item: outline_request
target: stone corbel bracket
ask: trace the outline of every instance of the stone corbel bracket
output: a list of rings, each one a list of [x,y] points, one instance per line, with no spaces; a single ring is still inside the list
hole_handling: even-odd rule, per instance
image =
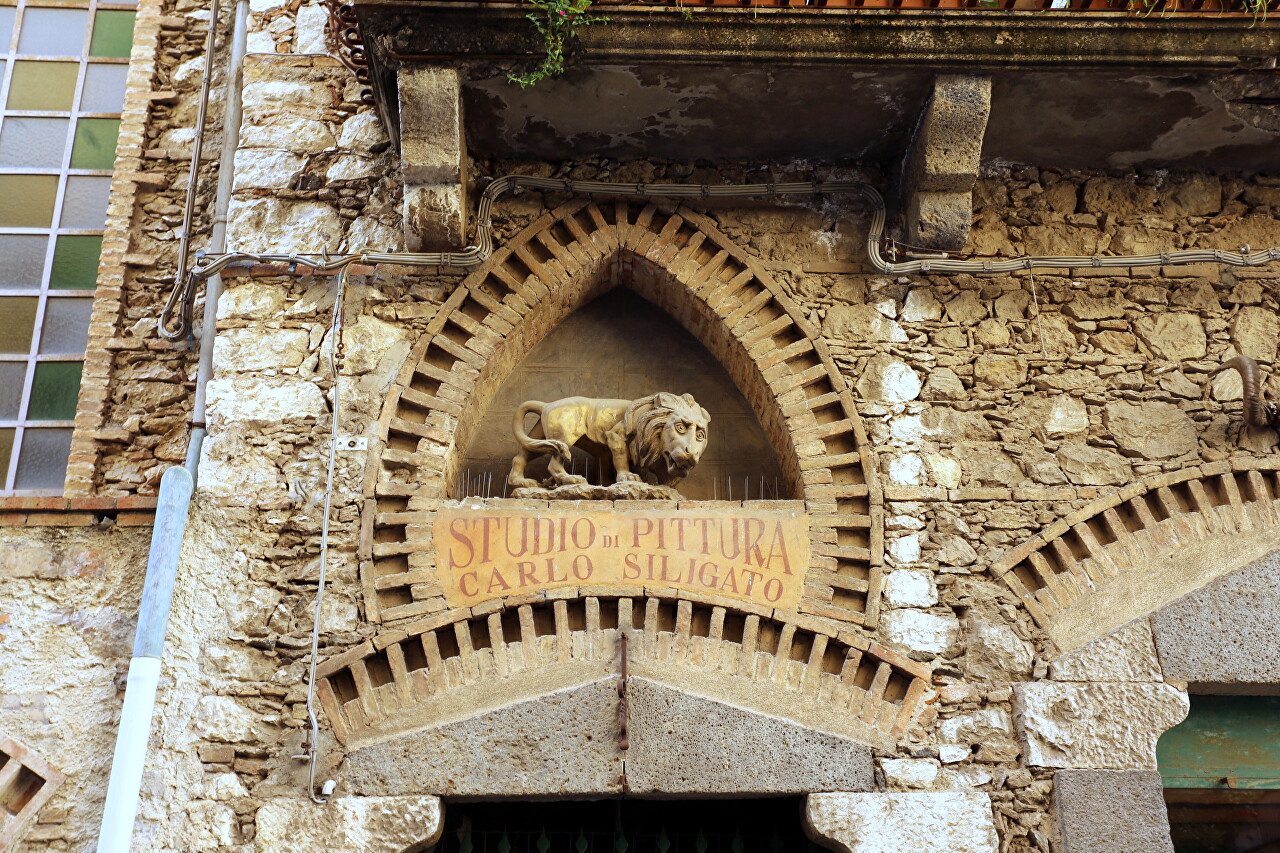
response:
[[[467,163],[462,108],[460,75],[456,69],[437,66],[405,65],[398,70],[401,169],[404,186],[403,209],[406,250],[413,252],[450,251],[466,246],[466,206]]]
[[[940,75],[935,80],[932,94],[918,125],[904,164],[901,200],[905,221],[905,240],[912,245],[942,251],[959,251],[967,241],[972,219],[972,190],[978,174],[983,141],[991,106],[991,82],[989,77],[965,75]]]

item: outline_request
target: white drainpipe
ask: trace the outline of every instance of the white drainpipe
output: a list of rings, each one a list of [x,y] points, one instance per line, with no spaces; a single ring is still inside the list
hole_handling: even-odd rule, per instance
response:
[[[162,479],[136,635],[97,848],[100,853],[126,853],[130,849],[155,705],[164,641],[191,496],[194,490],[205,429],[205,391],[211,375],[218,297],[222,288],[220,275],[208,279],[193,411],[193,428],[185,467],[169,467]],[[219,253],[225,251],[228,208],[234,174],[234,157],[239,138],[243,62],[247,44],[248,0],[237,0],[228,79],[224,131],[210,250]],[[212,75],[212,53],[207,54],[205,74]],[[217,26],[215,1],[209,26]],[[194,170],[190,180],[198,179]]]

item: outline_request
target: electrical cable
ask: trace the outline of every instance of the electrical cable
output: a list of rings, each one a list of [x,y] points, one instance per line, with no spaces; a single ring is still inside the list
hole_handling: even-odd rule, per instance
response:
[[[199,181],[199,165],[201,160],[212,80],[211,66],[220,11],[219,0],[210,0],[210,16],[204,54],[206,66],[203,74],[190,163],[174,283],[158,326],[158,331],[162,338],[173,341],[187,337],[191,332],[196,280],[187,275],[187,260],[190,244],[196,194]],[[169,328],[176,307],[182,308],[176,327]]]
[[[308,792],[313,802],[322,804],[328,800],[328,794],[316,796],[315,775],[317,769],[319,726],[314,704],[322,605],[326,582],[331,503],[340,425],[340,398],[339,393],[342,346],[343,308],[348,270],[344,266],[338,273],[334,307],[330,330],[330,367],[333,397],[327,471],[323,505],[317,590],[314,611],[312,637],[307,689],[306,708],[311,732],[305,755],[308,760]]]
[[[882,274],[899,275],[917,273],[1009,273],[1044,268],[1082,268],[1172,266],[1212,262],[1232,266],[1255,266],[1280,260],[1280,246],[1253,252],[1245,245],[1240,252],[1203,249],[1182,250],[1143,255],[1115,256],[1026,256],[1004,259],[958,260],[940,257],[898,262],[885,261],[880,250],[886,219],[885,200],[875,188],[862,182],[802,182],[730,185],[622,183],[545,178],[510,174],[493,180],[482,192],[477,211],[476,244],[455,252],[411,253],[364,251],[338,256],[318,256],[295,253],[257,253],[233,252],[201,257],[187,275],[192,281],[174,285],[183,290],[183,300],[194,298],[195,282],[239,263],[283,263],[323,271],[341,270],[353,263],[470,268],[482,264],[495,250],[491,223],[493,205],[502,194],[514,189],[533,189],[576,194],[699,199],[851,194],[860,196],[872,205],[872,220],[865,247],[872,266]],[[180,313],[173,330],[173,295],[161,316],[160,329],[170,329],[164,336],[175,340],[184,322],[189,325],[190,310]]]

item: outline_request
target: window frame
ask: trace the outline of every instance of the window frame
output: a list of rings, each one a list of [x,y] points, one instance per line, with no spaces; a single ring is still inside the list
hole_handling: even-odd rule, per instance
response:
[[[0,419],[0,430],[14,430],[7,467],[0,471],[0,495],[35,496],[63,494],[66,486],[19,489],[17,479],[29,430],[74,430],[75,417],[53,420],[32,420],[29,416],[38,365],[50,362],[84,362],[86,353],[40,352],[51,300],[69,299],[93,302],[95,288],[54,288],[52,279],[59,238],[79,236],[104,237],[107,217],[99,228],[62,227],[68,192],[73,177],[111,178],[114,170],[71,167],[80,122],[85,119],[122,119],[123,98],[118,112],[82,111],[86,92],[86,83],[91,65],[119,65],[129,67],[130,57],[94,57],[90,53],[100,11],[122,11],[136,13],[136,2],[103,2],[99,0],[73,0],[59,3],[48,0],[0,0],[0,6],[14,9],[12,28],[7,42],[0,44],[0,134],[9,120],[20,118],[53,118],[67,121],[65,144],[57,167],[0,166],[0,175],[53,175],[57,177],[53,208],[48,227],[0,226],[0,236],[35,236],[47,238],[37,287],[0,287],[0,297],[37,298],[37,306],[27,352],[0,353],[0,363],[26,363],[16,417]],[[17,61],[74,62],[77,67],[72,102],[68,110],[15,110],[8,106]],[[24,21],[30,9],[83,9],[88,14],[79,56],[57,56],[20,53],[19,47]]]

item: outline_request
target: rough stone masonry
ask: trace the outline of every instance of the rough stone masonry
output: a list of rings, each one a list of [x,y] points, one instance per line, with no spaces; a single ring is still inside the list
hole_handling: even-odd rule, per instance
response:
[[[805,793],[807,830],[824,845],[852,851],[1108,851],[1130,836],[1167,850],[1154,743],[1187,713],[1187,682],[1270,685],[1276,670],[1253,659],[1204,661],[1173,636],[1247,635],[1247,614],[1219,602],[1253,594],[1273,576],[1275,432],[1242,427],[1239,376],[1216,369],[1236,353],[1276,365],[1280,268],[1175,267],[1049,271],[1006,276],[876,275],[863,258],[867,213],[845,202],[692,201],[687,205],[772,280],[834,362],[865,430],[883,542],[834,533],[821,556],[883,551],[878,623],[861,625],[799,611],[698,601],[710,617],[655,584],[636,594],[635,630],[652,631],[636,706],[688,708],[794,750],[788,775],[740,752],[728,772],[697,769],[725,753],[665,731],[655,711],[633,735],[648,791]],[[341,349],[341,432],[375,440],[338,456],[319,655],[373,710],[390,715],[386,753],[417,737],[441,750],[493,747],[493,715],[507,714],[531,727],[525,747],[543,755],[572,743],[573,725],[598,726],[603,738],[557,765],[563,789],[589,792],[617,758],[613,645],[599,649],[616,589],[576,587],[383,622],[371,616],[379,580],[361,568],[377,524],[432,525],[440,500],[379,520],[364,495],[377,462],[418,452],[377,439],[391,390],[423,339],[474,321],[454,301],[465,271],[363,266],[351,276],[342,341],[327,334],[335,295],[332,277],[261,266],[229,273],[220,305],[207,445],[183,558],[134,846],[153,851],[404,850],[433,840],[452,789],[535,795],[461,755],[448,775],[397,776],[347,752],[322,713],[319,778],[338,781],[334,800],[318,807],[306,795],[307,687],[336,346]],[[154,321],[174,262],[208,13],[191,0],[142,0],[127,102],[137,141],[122,148],[112,211],[116,262],[98,295],[67,495],[104,503],[0,514],[0,646],[18,665],[0,668],[0,734],[20,740],[68,777],[23,835],[25,851],[90,850],[96,833],[147,545],[127,503],[154,496],[162,470],[185,457],[195,350],[157,340]],[[241,251],[400,250],[414,195],[444,186],[461,215],[483,177],[511,173],[635,182],[736,183],[764,172],[778,180],[849,177],[853,171],[800,163],[585,159],[563,162],[485,160],[459,152],[456,174],[413,177],[407,194],[386,131],[347,70],[328,54],[323,6],[253,0],[229,239]],[[1280,245],[1280,178],[1222,173],[1088,173],[1045,166],[990,166],[936,192],[972,196],[971,221],[945,221],[978,254],[1095,254]],[[1216,578],[1196,577],[1105,632],[1073,627],[1037,615],[994,565],[1019,548],[1060,561],[1045,599],[1090,601],[1109,582],[1143,577],[1176,549],[1196,545],[1221,555]],[[532,262],[550,263],[575,226],[545,219],[567,197],[526,191],[496,207],[498,244],[544,227]],[[847,688],[885,699],[869,716],[799,706],[797,690],[847,671],[827,664],[822,645],[853,650],[875,665],[850,670]],[[445,673],[433,704],[397,686],[438,666]],[[1126,808],[1097,832],[1099,788],[1121,791]],[[458,419],[422,425],[421,446],[447,447]],[[197,233],[207,235],[213,163],[204,166]],[[781,453],[790,438],[769,424],[771,399],[750,400]],[[1135,499],[1132,544],[1106,525]],[[439,578],[425,568],[413,581],[425,601],[438,593]],[[910,707],[896,736],[875,714]],[[386,654],[417,635],[422,661]],[[501,696],[479,696],[466,665]],[[908,706],[904,675],[924,673]],[[853,511],[813,501],[805,513]],[[533,666],[498,661],[518,648]],[[1076,541],[1097,528],[1114,543]],[[222,131],[217,103],[207,152]],[[685,287],[669,266],[664,286]]]

